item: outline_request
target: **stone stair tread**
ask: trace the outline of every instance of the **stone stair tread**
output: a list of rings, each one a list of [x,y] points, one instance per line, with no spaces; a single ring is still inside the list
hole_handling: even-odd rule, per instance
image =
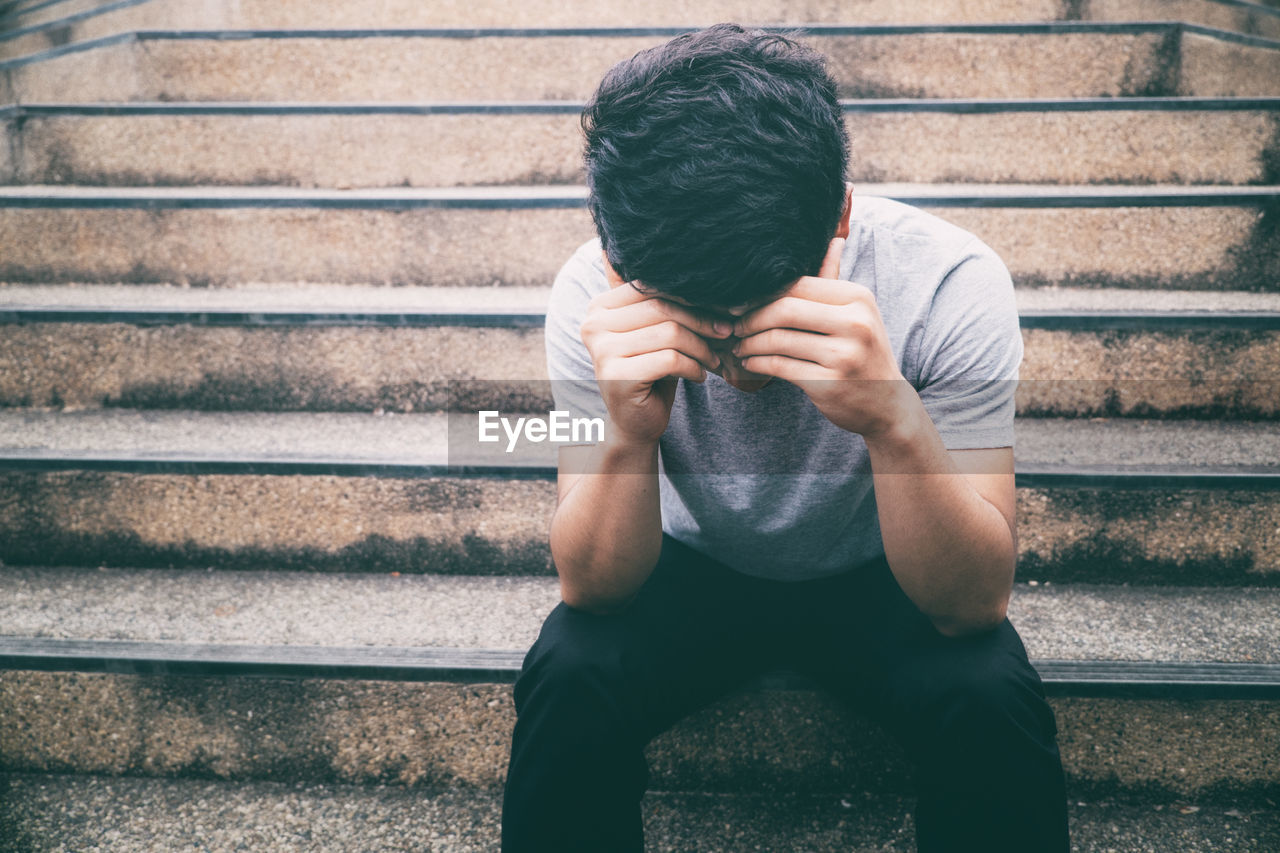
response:
[[[620,58],[689,30],[689,26],[388,29],[133,29],[30,53],[0,62],[0,69],[9,71],[6,101],[137,99],[198,100],[265,99],[403,100],[421,95],[449,97],[571,98],[588,96],[591,82]],[[1272,72],[1280,58],[1280,40],[1190,23],[1162,20],[1103,22],[1073,20],[1015,24],[815,25],[804,27],[804,38],[834,44],[835,78],[843,93],[853,96],[1021,96],[1194,94],[1275,95]],[[842,42],[867,41],[889,58],[857,69]],[[491,39],[503,39],[503,62],[494,62]],[[980,69],[973,62],[974,46],[992,60]],[[294,73],[298,66],[314,66],[315,73],[300,77]],[[131,73],[122,91],[119,76]]]
[[[0,186],[0,206],[14,202],[82,203],[141,202],[165,203],[306,201],[335,203],[388,202],[420,203],[540,201],[566,202],[586,199],[586,186],[395,187],[345,189],[257,186],[119,187],[44,184]],[[1243,203],[1263,201],[1280,197],[1280,185],[1195,185],[1167,184],[1102,186],[1084,185],[935,183],[859,183],[854,190],[860,194],[934,203],[962,200],[1001,202],[1013,200],[1044,201],[1066,199],[1081,203],[1162,202],[1220,200]]]
[[[782,23],[801,24],[850,21],[849,11],[837,6],[815,8],[783,1],[771,5],[759,3],[751,13],[738,12],[731,3],[705,4],[695,10],[682,3],[647,4],[642,11],[625,4],[599,4],[565,11],[554,4],[526,4],[531,8],[516,10],[497,4],[469,4],[424,12],[418,4],[384,4],[383,19],[401,26],[411,24],[471,26],[562,23],[576,25],[596,22],[609,25],[677,23],[685,25],[709,24],[721,18],[752,14],[750,23]],[[293,3],[279,9],[231,4],[218,15],[206,9],[207,19],[188,9],[186,19],[170,14],[168,20],[189,25],[213,23],[245,27],[334,26],[369,25],[369,15],[325,4]],[[7,38],[20,38],[17,27],[36,32],[82,22],[90,23],[89,32],[77,38],[91,37],[114,29],[106,20],[94,28],[92,19],[152,0],[127,0],[88,2],[52,2],[0,6],[0,33],[8,26]],[[1205,0],[1178,5],[1177,17],[1188,22],[1200,22],[1213,26],[1272,34],[1279,32],[1280,23],[1271,24],[1280,14],[1275,8],[1250,2]],[[944,20],[963,21],[974,16],[963,4],[957,10],[934,4],[920,4],[920,8],[888,2],[862,3],[855,16],[862,22],[940,23]],[[1052,20],[1072,15],[1068,7],[1057,9],[1036,0],[1006,0],[1000,3],[982,3],[980,19],[985,22]],[[1100,21],[1152,16],[1140,0],[1135,3],[1106,4],[1102,9],[1085,9],[1085,14]],[[426,15],[418,20],[408,16]]]
[[[168,285],[50,284],[0,283],[0,310],[45,309],[76,311],[112,310],[190,312],[237,312],[358,313],[362,314],[410,312],[513,313],[543,314],[551,292],[550,287],[519,286],[459,287],[419,286],[399,287],[281,282],[277,284],[252,284],[223,288],[193,288]],[[1241,294],[1242,310],[1280,310],[1280,294]]]
[[[572,252],[593,234],[583,186],[525,187],[388,189],[360,191],[227,188],[0,188],[0,225],[11,237],[9,251],[0,256],[0,280],[33,282],[178,283],[205,285],[289,281],[466,286],[516,285],[547,286]],[[981,237],[1003,258],[1015,280],[1022,283],[1183,290],[1275,291],[1273,229],[1267,229],[1265,211],[1280,198],[1280,186],[1214,187],[874,184],[855,186],[855,192],[909,202]],[[520,236],[520,253],[494,250],[510,243],[512,233]],[[1102,239],[1109,251],[1097,252]]]
[[[475,415],[463,412],[414,414],[209,412],[104,409],[60,412],[24,409],[0,409],[0,460],[35,459],[85,459],[298,462],[433,466],[461,460],[449,460],[449,429],[475,429]],[[1188,472],[1230,470],[1266,471],[1280,465],[1280,431],[1274,423],[1133,419],[1020,418],[1016,423],[1015,453],[1019,466],[1093,470],[1108,466],[1121,470],[1151,469]],[[507,456],[501,443],[484,461],[496,464],[551,465],[556,450],[550,444],[537,445],[528,455],[520,452]]]
[[[501,102],[479,100],[409,103],[171,102],[21,105],[0,109],[0,121],[8,117],[14,155],[0,179],[7,184],[190,186],[280,185],[309,187],[484,186],[517,184],[570,185],[583,183],[578,117],[581,101]],[[850,179],[895,182],[965,181],[970,183],[1254,185],[1274,180],[1266,165],[1280,115],[1280,98],[1192,98],[1161,98],[846,100],[845,115],[852,141]],[[939,150],[939,137],[955,141]]]
[[[265,853],[289,851],[381,851],[425,849],[448,853],[497,849],[502,793],[490,790],[390,785],[304,784],[270,781],[122,777],[86,774],[0,773],[7,807],[0,826],[33,850],[90,849],[109,839],[114,849],[199,849],[213,853],[251,849]],[[915,850],[910,798],[888,794],[724,794],[649,790],[642,799],[647,851],[835,850],[862,853]],[[1280,846],[1280,810],[1269,804],[1136,798],[1072,800],[1068,809],[1074,851],[1081,853],[1149,853],[1171,850],[1267,851]]]
[[[180,313],[225,312],[237,314],[280,313],[329,316],[419,313],[506,314],[543,314],[551,293],[550,286],[441,287],[428,285],[400,287],[287,282],[250,284],[218,288],[196,288],[159,284],[37,284],[0,282],[0,311],[101,312],[171,312]],[[1060,287],[1023,287],[1015,290],[1020,310],[1042,314],[1061,312],[1131,313],[1135,314],[1280,313],[1280,293],[1229,291],[1167,291],[1144,289]]]
[[[280,101],[247,100],[193,101],[139,100],[117,101],[28,101],[0,105],[0,116],[21,116],[68,115],[85,116],[191,114],[265,114],[269,115],[318,114],[417,114],[516,113],[531,112],[576,114],[584,108],[587,99],[497,99],[447,100],[432,99],[397,101],[284,100]],[[1275,110],[1280,104],[1280,95],[1139,95],[1121,97],[1087,96],[911,98],[907,97],[850,97],[838,99],[846,112],[931,112],[978,113],[1065,111],[1202,111]]]
[[[1068,312],[1146,313],[1271,312],[1280,310],[1280,294],[1233,291],[1175,291],[1144,289],[1060,287],[1016,288],[1015,292],[1020,311],[1041,313]],[[0,287],[0,305],[4,304],[4,292]]]
[[[336,650],[374,648],[500,651],[516,662],[536,637],[543,619],[560,600],[555,577],[498,577],[297,572],[199,569],[127,569],[6,566],[0,566],[0,637],[82,641],[130,641],[169,645],[302,646]],[[1009,614],[1035,660],[1280,664],[1280,650],[1272,640],[1280,630],[1280,588],[1143,587],[1102,584],[1037,584],[1018,582]]]

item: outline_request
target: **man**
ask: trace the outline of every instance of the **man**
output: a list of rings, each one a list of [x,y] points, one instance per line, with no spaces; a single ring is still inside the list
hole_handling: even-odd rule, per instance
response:
[[[1017,634],[1005,616],[1014,573],[1013,384],[1023,351],[1008,270],[975,236],[905,204],[855,195],[846,181],[848,142],[835,89],[820,55],[782,36],[721,24],[643,52],[609,71],[583,113],[590,208],[598,234],[567,262],[556,279],[547,317],[548,366],[558,407],[607,419],[603,442],[561,449],[557,506],[549,537],[563,600],[549,615],[514,688],[517,718],[503,808],[503,850],[640,850],[644,841],[639,803],[649,778],[642,750],[654,735],[760,672],[783,666],[807,673],[894,734],[918,765],[917,839],[920,851],[1066,851],[1066,805],[1054,717]]]

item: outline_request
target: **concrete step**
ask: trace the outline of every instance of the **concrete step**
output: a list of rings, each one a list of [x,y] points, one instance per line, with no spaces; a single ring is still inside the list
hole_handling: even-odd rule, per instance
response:
[[[0,110],[0,124],[7,123],[13,153],[8,174],[0,174],[0,182],[12,184],[149,185],[272,185],[338,187],[582,184],[580,102],[475,103],[420,104],[162,104],[26,105]],[[846,121],[852,143],[852,181],[1089,184],[1266,184],[1275,182],[1274,164],[1280,161],[1280,98],[1102,98],[1071,100],[845,101]],[[937,139],[955,140],[953,145],[937,146]]]
[[[306,663],[305,652],[384,649],[417,649],[501,651],[488,681],[510,681],[548,612],[561,600],[555,577],[492,577],[427,574],[316,573],[262,570],[1,566],[0,637],[67,641],[126,641],[196,649],[201,646],[298,648],[298,663]],[[1280,588],[1157,587],[1018,582],[1008,616],[1022,636],[1030,657],[1038,661],[1280,664],[1280,650],[1272,640],[1280,629]],[[15,668],[7,646],[4,668]],[[48,653],[58,653],[58,643],[49,643]]]
[[[6,819],[14,851],[84,850],[109,842],[121,849],[201,850],[224,853],[249,849],[271,853],[305,849],[319,853],[384,852],[418,849],[457,853],[498,849],[501,797],[496,792],[449,788],[431,791],[390,786],[292,785],[282,783],[5,773],[0,779],[8,805]],[[891,796],[709,794],[650,791],[642,801],[647,850],[727,853],[748,850],[805,850],[817,853],[910,853],[915,850],[911,797]],[[1270,806],[1242,806],[1228,802],[1157,801],[1127,798],[1069,803],[1069,818],[1073,849],[1079,853],[1158,853],[1170,850],[1265,852],[1280,847],[1280,813]]]
[[[117,188],[28,186],[0,188],[0,281],[224,284],[267,282],[546,286],[574,250],[594,235],[582,186],[339,190],[226,187],[200,188]],[[1276,291],[1280,276],[1280,230],[1272,223],[1280,202],[1280,187],[1078,186],[943,184],[860,184],[855,190],[917,205],[979,235],[999,253],[1020,285],[1084,285],[1126,288]],[[518,250],[494,249],[517,241]]]
[[[359,676],[295,678],[133,673],[126,662],[115,673],[8,669],[0,674],[0,706],[10,724],[0,744],[0,770],[25,771],[461,786],[495,790],[503,780],[513,714],[509,683],[515,660],[501,682],[453,678],[404,681]],[[354,637],[380,646],[394,637],[413,637],[424,646],[384,648],[397,656],[431,651],[441,639],[460,651],[513,634],[530,641],[557,596],[554,578],[516,579],[284,576],[261,572],[39,571],[25,587],[8,568],[0,578],[27,615],[42,603],[61,613],[83,603],[114,634],[152,631],[184,641],[161,640],[176,653],[201,648],[206,629],[218,636],[287,638],[300,653],[316,654]],[[895,745],[812,682],[764,680],[734,690],[653,740],[647,751],[655,790],[904,792],[910,775]],[[1060,746],[1073,792],[1087,797],[1134,790],[1156,797],[1236,796],[1254,802],[1277,793],[1280,779],[1270,757],[1280,745],[1280,699],[1132,698],[1053,690]],[[1113,587],[1070,589],[1018,587],[1019,608],[1054,612],[1054,618],[1013,615],[1034,659],[1045,649],[1088,657],[1090,648],[1128,660],[1250,658],[1253,664],[1270,664],[1274,590],[1126,590]],[[298,645],[324,628],[330,628],[320,647]],[[60,633],[62,623],[48,615],[46,624]],[[512,659],[527,645],[511,643]]]
[[[62,22],[72,24],[79,15],[96,15],[110,14],[120,0],[16,0],[0,5],[0,33],[6,36],[12,35],[15,30],[51,24],[56,27]]]
[[[551,389],[547,384],[542,330],[548,287],[373,288],[354,286],[268,286],[216,289],[157,286],[0,286],[0,406],[280,411],[437,411],[459,406],[525,411],[552,409]],[[1274,418],[1280,414],[1280,293],[1141,291],[1044,288],[1018,290],[1026,352],[1018,392],[1020,412],[1031,415]]]
[[[16,565],[206,566],[465,575],[551,574],[546,531],[556,501],[549,445],[531,445],[507,458],[501,448],[478,454],[473,419],[426,416],[211,414],[113,411],[69,413],[10,411],[0,413],[4,450],[0,460],[0,560]],[[1020,577],[1026,580],[1273,586],[1280,581],[1280,444],[1274,424],[1127,420],[1022,419],[1017,423]]]
[[[425,100],[576,100],[588,97],[608,67],[641,49],[663,43],[683,31],[681,27],[614,28],[605,29],[309,30],[145,30],[100,38],[1,62],[0,102],[195,101],[252,101],[399,102]],[[1062,22],[1041,24],[810,26],[803,38],[828,55],[841,98],[1015,98],[1163,96],[1262,96],[1280,94],[1280,41],[1190,25],[1156,21],[1143,23]]]
[[[120,5],[120,0],[20,0],[0,5],[0,39],[23,38],[21,31],[36,27],[54,30],[61,28],[68,30],[66,38],[60,41],[56,32],[45,36],[43,41],[44,47],[55,47],[73,40],[73,34],[78,34],[77,26],[82,16],[95,19],[105,16],[111,18],[116,6]]]
[[[1097,0],[1066,5],[1052,0],[1005,0],[1001,2],[917,2],[905,6],[882,0],[861,3],[852,7],[833,2],[801,4],[784,0],[714,0],[691,7],[673,0],[646,4],[599,3],[580,9],[543,0],[512,6],[500,0],[432,8],[409,0],[352,6],[320,2],[231,2],[192,4],[177,0],[68,0],[0,14],[0,58],[16,57],[95,38],[144,29],[358,29],[372,26],[405,27],[535,27],[703,26],[727,19],[755,24],[901,24],[1019,23],[1056,20],[1127,21],[1172,20],[1275,39],[1280,38],[1280,11],[1251,3],[1210,0]]]

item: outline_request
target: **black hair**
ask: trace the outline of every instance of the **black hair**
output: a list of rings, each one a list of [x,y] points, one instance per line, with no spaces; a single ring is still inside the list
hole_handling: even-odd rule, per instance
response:
[[[677,37],[616,64],[608,71],[581,113],[589,208],[608,260],[623,280],[703,306],[730,307],[776,295],[798,277],[817,273],[843,212],[849,142],[835,86],[823,55],[787,35],[722,23]]]

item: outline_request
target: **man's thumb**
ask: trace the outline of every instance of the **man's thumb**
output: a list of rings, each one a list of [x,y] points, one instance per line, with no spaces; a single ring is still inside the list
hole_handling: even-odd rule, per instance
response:
[[[836,237],[831,240],[818,274],[818,278],[831,279],[839,279],[840,265],[846,242],[845,238]]]

